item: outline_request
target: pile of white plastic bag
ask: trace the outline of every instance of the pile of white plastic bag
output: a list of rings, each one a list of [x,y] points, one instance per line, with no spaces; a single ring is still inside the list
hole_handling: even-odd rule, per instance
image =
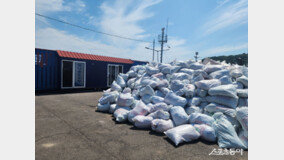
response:
[[[172,62],[168,64],[152,63],[145,65],[132,66],[126,74],[119,74],[108,90],[104,91],[103,95],[99,100],[97,111],[112,113],[117,122],[131,122],[135,127],[143,129],[150,129],[156,132],[164,133],[176,145],[184,142],[188,142],[199,139],[203,139],[210,142],[217,142],[220,147],[225,148],[237,148],[248,149],[248,67],[236,65],[231,65],[224,62],[220,62],[209,59],[205,59],[203,62],[196,62],[192,60],[181,62]]]

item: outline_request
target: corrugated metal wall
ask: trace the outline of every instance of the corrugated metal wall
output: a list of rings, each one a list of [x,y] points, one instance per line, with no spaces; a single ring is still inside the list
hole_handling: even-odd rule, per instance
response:
[[[59,89],[58,83],[59,84],[58,66],[58,56],[56,52],[54,51],[39,49],[35,49],[35,89],[38,90],[54,90]]]
[[[62,60],[66,60],[79,61],[86,62],[86,83],[85,85],[87,89],[107,88],[107,84],[108,76],[107,74],[108,64],[121,65],[123,66],[123,73],[128,72],[131,66],[141,64],[146,64],[146,62],[136,61],[132,64],[121,63],[109,62],[89,60],[85,60],[72,58],[65,58],[59,57],[56,51],[51,50],[39,49],[35,49],[35,87],[36,91],[45,90],[61,90],[61,66]]]

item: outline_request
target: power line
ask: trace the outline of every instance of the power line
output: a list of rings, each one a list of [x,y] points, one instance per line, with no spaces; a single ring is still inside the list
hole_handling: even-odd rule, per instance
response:
[[[142,40],[136,39],[131,38],[118,35],[111,34],[103,32],[98,31],[88,28],[84,27],[74,24],[67,22],[57,19],[47,16],[37,13],[35,13],[35,15],[39,16],[52,20],[62,23],[73,26],[74,27],[80,28],[86,30],[101,34],[104,34],[105,35],[114,37],[119,38],[130,40],[135,41],[142,42],[153,43],[151,42]]]

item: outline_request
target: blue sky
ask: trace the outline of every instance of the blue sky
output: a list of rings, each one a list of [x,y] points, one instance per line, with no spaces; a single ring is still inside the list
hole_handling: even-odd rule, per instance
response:
[[[172,48],[164,54],[164,61],[169,62],[173,60],[184,60],[193,58],[195,51],[199,52],[201,57],[237,54],[247,52],[248,44],[248,0],[147,0],[45,0],[36,0],[36,12],[45,15],[99,31],[152,42],[161,32],[161,28],[166,26],[167,18],[169,18],[168,39],[168,44]],[[36,16],[36,48],[56,49],[101,55],[151,61],[152,55],[151,50],[146,50],[145,46],[151,47],[151,43],[138,42],[126,40],[99,34],[84,30]],[[160,49],[160,44],[156,44],[156,49]]]

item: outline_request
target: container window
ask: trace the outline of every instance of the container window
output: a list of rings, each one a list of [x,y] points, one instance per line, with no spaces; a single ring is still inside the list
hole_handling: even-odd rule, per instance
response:
[[[121,65],[110,65],[112,64],[108,65],[108,79],[107,83],[109,87],[112,83],[117,77],[119,73],[123,73],[123,66]]]
[[[74,83],[75,87],[81,87],[85,86],[85,63],[79,62],[75,62],[75,71],[74,69],[75,74],[75,78]]]
[[[123,73],[123,68],[120,64],[119,69],[119,73]]]

